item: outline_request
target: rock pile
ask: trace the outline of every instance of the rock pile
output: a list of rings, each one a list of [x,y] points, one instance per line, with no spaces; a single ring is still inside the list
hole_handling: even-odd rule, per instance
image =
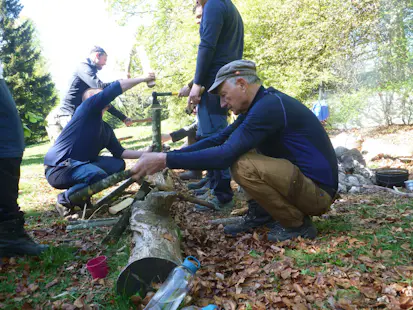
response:
[[[339,193],[359,193],[363,190],[362,185],[370,185],[375,184],[375,173],[366,167],[366,163],[362,155],[359,150],[355,149],[348,149],[344,147],[340,146],[335,148],[335,150],[338,162],[339,180]]]

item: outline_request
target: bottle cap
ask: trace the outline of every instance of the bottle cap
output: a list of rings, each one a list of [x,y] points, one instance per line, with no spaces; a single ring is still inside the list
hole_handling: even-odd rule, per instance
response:
[[[201,266],[200,262],[196,258],[192,256],[187,256],[189,257],[186,257],[182,265],[188,269],[189,269],[192,274],[195,274],[196,272]]]

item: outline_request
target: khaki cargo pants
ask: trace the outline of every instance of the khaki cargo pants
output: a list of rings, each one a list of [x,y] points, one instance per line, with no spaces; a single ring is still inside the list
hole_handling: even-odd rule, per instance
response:
[[[232,165],[231,170],[233,179],[239,184],[250,197],[258,202],[273,218],[281,223],[285,227],[297,227],[302,226],[304,215],[318,216],[323,214],[328,211],[333,201],[329,194],[320,188],[310,179],[305,176],[298,168],[289,161],[284,159],[276,159],[252,152],[250,152],[240,157],[240,159]]]

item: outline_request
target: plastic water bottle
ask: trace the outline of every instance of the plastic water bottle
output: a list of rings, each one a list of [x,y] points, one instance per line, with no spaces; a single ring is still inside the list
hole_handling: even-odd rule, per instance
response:
[[[201,307],[194,306],[190,306],[180,309],[183,310],[218,310],[218,307],[215,305],[210,304],[210,305],[201,308]]]
[[[177,309],[186,295],[189,290],[189,285],[194,276],[196,272],[200,267],[200,263],[195,257],[189,256],[184,261],[182,265],[177,267],[170,273],[168,277],[164,283],[153,297],[144,310],[173,310]]]

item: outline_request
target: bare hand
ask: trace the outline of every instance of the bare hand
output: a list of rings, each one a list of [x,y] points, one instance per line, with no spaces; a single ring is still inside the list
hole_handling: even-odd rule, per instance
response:
[[[124,124],[128,127],[132,125],[133,123],[132,119],[128,118],[127,117],[124,121],[123,120]]]
[[[143,153],[137,163],[131,169],[133,179],[138,181],[143,177],[147,175],[151,175],[155,173],[163,170],[166,166],[166,153]]]
[[[156,79],[155,74],[154,72],[150,72],[142,76],[143,81],[145,82],[149,82],[157,80]]]
[[[195,84],[193,84],[188,99],[188,109],[193,109],[194,106],[198,105],[201,99],[200,94],[201,96],[201,85]]]
[[[161,139],[162,143],[163,143],[172,139],[171,135],[169,134],[161,134]]]
[[[186,86],[182,87],[178,94],[179,97],[188,97],[190,93],[191,89],[188,85],[184,85]]]

